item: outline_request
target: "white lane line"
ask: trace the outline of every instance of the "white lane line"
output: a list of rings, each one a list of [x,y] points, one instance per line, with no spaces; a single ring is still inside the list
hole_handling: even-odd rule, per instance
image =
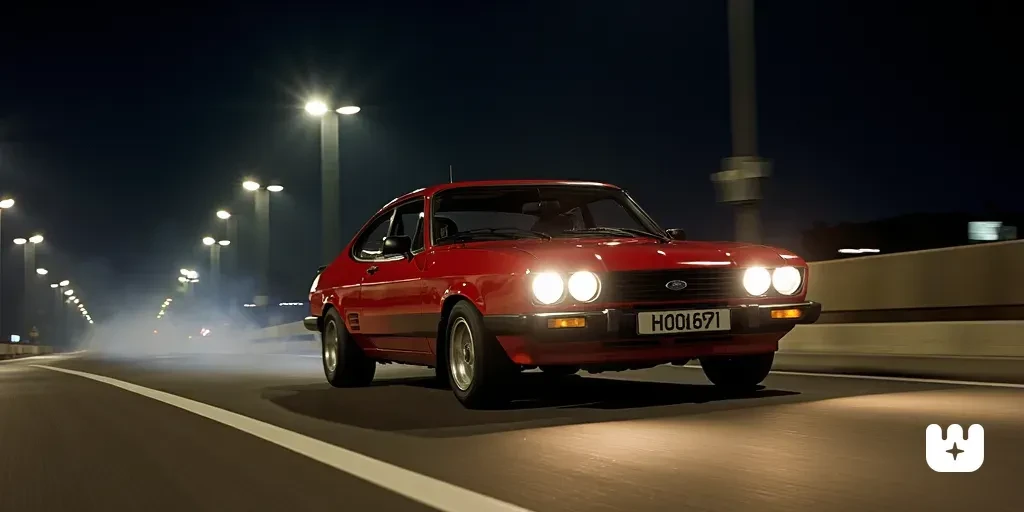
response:
[[[882,376],[859,375],[853,374],[838,374],[786,371],[780,371],[772,370],[770,374],[780,375],[837,378],[869,380],[890,381],[933,384],[969,386],[1002,388],[1017,389],[1024,389],[1024,384],[972,381],[967,381],[921,378]],[[701,369],[701,367],[696,365],[684,365],[683,368],[696,369]]]
[[[190,399],[104,376],[63,368],[41,365],[31,365],[35,367],[70,374],[103,383],[159,401],[215,421],[265,440],[435,509],[445,512],[531,512],[524,508],[445,482],[267,423]]]

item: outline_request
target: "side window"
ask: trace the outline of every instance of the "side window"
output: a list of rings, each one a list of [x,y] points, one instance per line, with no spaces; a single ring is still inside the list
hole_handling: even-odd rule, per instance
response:
[[[392,235],[401,236],[408,236],[412,238],[411,252],[415,252],[424,249],[423,219],[424,215],[424,200],[420,199],[400,206],[397,210],[395,221],[392,225]]]
[[[375,259],[380,256],[383,245],[383,240],[387,236],[393,211],[384,214],[376,220],[367,228],[357,244],[355,253],[358,258],[363,259]]]

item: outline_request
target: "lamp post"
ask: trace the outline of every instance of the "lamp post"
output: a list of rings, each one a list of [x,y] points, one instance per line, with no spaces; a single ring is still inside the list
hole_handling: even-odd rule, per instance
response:
[[[0,199],[0,240],[2,240],[2,221],[3,211],[12,207],[15,205],[14,199],[8,198]],[[2,303],[3,290],[2,283],[2,268],[0,268],[0,338],[3,334],[2,323],[2,312],[3,314]],[[2,266],[2,244],[0,244],[0,266]]]
[[[258,306],[266,306],[269,302],[269,289],[270,241],[270,194],[283,192],[283,186],[275,184],[264,187],[259,182],[248,180],[242,183],[243,189],[253,193],[257,232],[258,282],[254,302]]]
[[[35,266],[35,246],[43,242],[45,238],[41,235],[37,234],[27,238],[17,238],[13,241],[15,245],[22,246],[23,250],[23,271],[24,275],[23,294],[23,303],[22,312],[24,327],[26,333],[30,332],[33,326],[33,305],[32,282]]]
[[[711,178],[715,185],[719,201],[733,206],[735,210],[736,241],[760,243],[761,239],[760,209],[762,183],[770,175],[771,165],[769,161],[758,156],[757,143],[757,124],[755,74],[754,7],[753,0],[728,0],[728,19],[730,66],[732,133],[732,156],[723,160],[722,171],[712,174]]]
[[[332,114],[325,101],[313,99],[306,104],[305,109],[309,115],[321,118],[321,167],[322,215],[321,256],[323,263],[328,263],[335,258],[341,249],[340,212],[341,191],[340,182],[340,149],[338,116]],[[333,111],[341,115],[353,115],[361,111],[359,106],[347,105]]]

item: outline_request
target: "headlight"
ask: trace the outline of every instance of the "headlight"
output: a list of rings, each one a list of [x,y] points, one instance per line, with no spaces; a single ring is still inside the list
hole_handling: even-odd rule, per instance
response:
[[[572,274],[569,278],[567,286],[570,294],[574,299],[580,302],[590,302],[597,298],[600,292],[600,282],[598,278],[594,273],[587,271],[580,271]]]
[[[794,267],[786,266],[788,267],[780,267],[774,270],[772,277],[772,283],[775,289],[782,295],[792,295],[800,289],[802,278],[799,270]]]
[[[562,299],[565,287],[562,279],[557,273],[551,272],[542,272],[535,275],[532,282],[532,292],[537,301],[546,305],[550,305],[555,303]]]
[[[764,267],[751,267],[746,270],[743,279],[743,285],[745,289],[750,295],[757,296],[763,295],[770,289],[772,282],[771,274]]]

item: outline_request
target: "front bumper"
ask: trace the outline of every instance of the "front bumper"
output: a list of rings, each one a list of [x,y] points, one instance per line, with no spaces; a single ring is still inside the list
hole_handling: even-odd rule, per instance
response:
[[[666,305],[655,308],[635,309],[607,309],[598,311],[541,313],[514,315],[484,315],[484,323],[489,332],[497,336],[522,336],[541,342],[597,341],[672,338],[702,340],[731,337],[737,335],[777,333],[786,333],[796,325],[814,323],[820,316],[822,304],[813,302],[790,304],[752,305],[733,306],[681,305]],[[637,313],[641,311],[682,311],[694,309],[730,309],[731,329],[726,331],[716,331],[656,334],[638,334]],[[585,326],[568,328],[550,328],[547,322],[553,318],[576,318],[585,317]],[[776,319],[771,316],[772,310],[787,310],[796,309],[802,313],[799,318]]]

